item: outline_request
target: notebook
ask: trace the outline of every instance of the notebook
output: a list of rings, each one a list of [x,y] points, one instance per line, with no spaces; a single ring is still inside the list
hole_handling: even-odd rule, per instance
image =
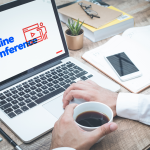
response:
[[[150,41],[149,43],[150,35],[150,26],[145,26],[147,27],[139,27],[131,28],[125,31],[122,35],[123,36],[117,35],[115,36],[108,41],[108,42],[101,46],[87,52],[81,57],[102,72],[121,85],[133,93],[138,93],[150,86]],[[141,71],[142,72],[142,76],[134,79],[123,82],[122,82],[109,65],[104,58],[104,55],[117,53],[121,53],[119,52],[125,52],[129,57]]]

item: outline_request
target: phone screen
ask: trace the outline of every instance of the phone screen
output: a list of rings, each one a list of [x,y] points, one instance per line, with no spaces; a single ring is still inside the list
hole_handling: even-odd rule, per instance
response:
[[[123,77],[122,76],[128,75],[132,73],[138,72],[139,71],[138,69],[128,57],[123,51],[122,53],[120,53],[110,56],[106,57],[107,59],[111,64],[116,71],[119,75],[119,76]]]

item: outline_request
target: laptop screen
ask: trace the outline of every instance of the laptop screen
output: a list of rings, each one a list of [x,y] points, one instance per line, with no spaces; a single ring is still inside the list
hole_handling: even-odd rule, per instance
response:
[[[24,2],[24,4],[19,5],[6,10],[0,11],[1,24],[0,27],[0,83],[23,72],[48,61],[53,60],[58,57],[66,53],[64,47],[57,22],[51,1],[47,0],[19,0],[20,2]]]

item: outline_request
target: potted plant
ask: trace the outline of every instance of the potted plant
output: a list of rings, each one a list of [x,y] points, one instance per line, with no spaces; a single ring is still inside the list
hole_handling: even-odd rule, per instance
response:
[[[81,28],[83,23],[84,23],[83,21],[80,25],[79,20],[78,18],[78,21],[74,21],[73,19],[69,20],[71,19],[68,19],[68,24],[66,24],[68,28],[65,32],[66,39],[67,43],[69,49],[74,50],[78,50],[82,48],[83,46],[83,38],[84,32]]]

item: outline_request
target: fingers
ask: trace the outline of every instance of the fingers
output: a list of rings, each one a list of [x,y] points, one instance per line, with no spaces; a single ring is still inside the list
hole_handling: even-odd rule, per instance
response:
[[[78,82],[73,84],[69,87],[68,87],[64,93],[63,98],[72,90],[84,90],[88,88],[89,86],[88,85],[90,84],[84,81],[78,81]]]
[[[94,142],[98,141],[100,138],[114,131],[118,128],[117,124],[113,122],[109,123],[103,125],[95,130],[91,132],[92,140],[93,138]]]
[[[63,115],[63,117],[71,118],[70,117],[72,118],[73,117],[74,109],[77,105],[78,104],[71,104],[67,106]]]
[[[91,96],[87,96],[89,95],[88,92],[89,91],[79,90],[73,90],[69,92],[63,99],[63,108],[65,108],[73,98],[74,98],[85,99],[83,100],[89,101],[90,97]]]

